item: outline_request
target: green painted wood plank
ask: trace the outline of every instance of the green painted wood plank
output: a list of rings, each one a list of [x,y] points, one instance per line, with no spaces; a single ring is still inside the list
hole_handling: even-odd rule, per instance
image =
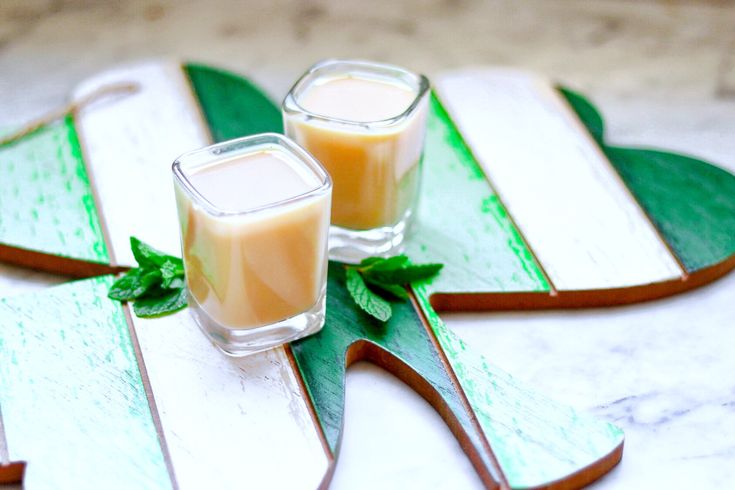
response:
[[[330,263],[329,269],[326,325],[318,334],[292,343],[291,348],[329,446],[335,456],[338,452],[344,413],[345,360],[348,347],[358,341],[371,342],[400,359],[426,380],[439,392],[470,437],[473,445],[483,457],[485,467],[490,468],[491,464],[481,445],[481,436],[470,423],[472,417],[477,419],[512,487],[521,489],[549,483],[564,478],[612,453],[622,444],[623,434],[617,427],[558,403],[528,389],[510,376],[469,351],[466,345],[449,331],[429,305],[427,287],[417,287],[421,304],[431,322],[431,326],[455,373],[474,413],[469,418],[461,402],[461,398],[426,330],[410,303],[393,303],[394,315],[387,324],[381,324],[365,314],[351,300],[344,284],[344,269],[339,263]]]
[[[363,340],[375,344],[404,362],[427,381],[440,395],[469,436],[471,443],[481,455],[485,467],[489,470],[492,466],[488,455],[483,451],[480,436],[473,428],[470,417],[462,405],[460,396],[445,369],[439,355],[411,303],[407,301],[393,304],[393,316],[386,325],[377,321],[359,309],[349,295],[344,282],[344,266],[331,261],[329,268],[327,291],[327,314],[325,326],[319,333],[291,344],[291,348],[329,446],[334,455],[338,454],[343,424],[345,387],[345,362],[347,350],[355,341]]]
[[[426,288],[420,286],[414,289],[436,337],[448,359],[491,446],[512,488],[519,489],[541,486],[568,476],[612,453],[623,443],[623,432],[616,426],[554,401],[529,389],[509,375],[468,349],[467,345],[447,328],[430,306]]]
[[[566,100],[588,130],[598,144],[604,144],[604,133],[605,127],[603,118],[597,109],[587,98],[580,94],[565,87],[558,86],[557,89]]]
[[[281,110],[258,88],[243,77],[221,70],[198,64],[186,64],[183,68],[191,83],[195,95],[200,105],[213,138],[217,142],[263,132],[283,132]]]
[[[17,142],[0,146],[0,243],[16,247],[92,262],[107,264],[109,259],[89,181],[84,164],[72,116],[67,116],[63,120],[46,126]]]
[[[692,273],[727,260],[735,254],[735,175],[725,170],[696,158],[658,150],[607,146],[604,141],[604,126],[602,117],[594,105],[583,96],[560,86],[560,91],[600,145],[611,162],[659,231],[688,272]]]
[[[424,179],[415,236],[408,242],[408,251],[417,260],[439,260],[448,265],[444,273],[431,287],[432,292],[459,292],[548,291],[549,286],[523,241],[439,101],[433,96],[426,145]],[[106,264],[109,260],[71,116],[63,121],[50,125],[17,143],[0,148],[0,243],[66,257]],[[691,273],[732,256],[732,177],[723,171],[710,169],[704,162],[659,152],[626,151],[607,148],[610,158],[677,255]],[[257,132],[282,130],[280,110],[258,88],[242,77],[202,65],[189,64],[184,67],[214,139],[218,141]],[[561,89],[597,141],[602,141],[604,123],[598,111],[581,95]],[[687,185],[686,178],[694,173],[699,176],[695,185]],[[670,198],[671,193],[680,196],[691,192],[692,198]]]
[[[694,158],[661,151],[641,149],[605,147],[606,154],[646,212],[689,273],[723,262],[735,254],[735,176],[724,170]]]
[[[498,199],[438,99],[432,96],[427,132],[420,206],[416,229],[407,247],[413,259],[425,261],[441,261],[448,266],[432,288],[441,292],[549,291],[549,287],[544,277]],[[283,132],[280,110],[250,82],[239,76],[200,65],[188,64],[185,68],[204,113],[211,132],[216,141],[266,131]]]
[[[105,298],[113,277],[104,276],[51,288],[43,292],[0,301],[0,402],[11,459],[28,461],[25,483],[28,489],[170,488],[171,484],[142,382],[121,304]]]
[[[407,253],[417,262],[441,262],[445,264],[442,274],[428,286],[431,292],[455,293],[470,292],[549,291],[549,285],[531,253],[524,243],[502,204],[490,186],[484,174],[438,99],[432,93],[430,114],[428,120],[422,175],[421,192],[416,228],[407,245]]]

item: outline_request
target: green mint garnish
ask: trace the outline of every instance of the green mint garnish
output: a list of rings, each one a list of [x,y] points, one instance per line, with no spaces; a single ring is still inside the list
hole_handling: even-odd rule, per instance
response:
[[[385,322],[391,317],[392,311],[390,303],[369,289],[363,278],[358,270],[354,268],[348,268],[346,271],[346,283],[348,291],[357,304],[367,313],[381,321]]]
[[[176,312],[187,306],[187,293],[184,275],[184,266],[180,258],[165,254],[132,236],[130,241],[133,254],[139,266],[130,270],[114,282],[108,293],[109,298],[120,301],[134,301],[133,309],[138,317],[158,317]],[[372,257],[363,260],[360,264],[346,266],[346,286],[355,303],[364,311],[378,320],[384,322],[388,321],[392,315],[390,300],[408,300],[409,294],[406,286],[414,282],[434,277],[442,268],[443,264],[412,264],[407,256],[400,255],[388,258]]]
[[[407,300],[409,296],[406,286],[411,283],[433,277],[441,270],[443,264],[412,264],[407,256],[399,255],[389,258],[371,257],[363,260],[360,264],[346,266],[346,283],[348,291],[355,302],[361,309],[375,318],[383,322],[389,320],[392,314],[392,310],[389,300]]]
[[[162,290],[162,294],[158,296],[147,296],[136,300],[133,306],[136,315],[140,317],[156,317],[169,314],[178,311],[187,306],[187,291],[185,287],[175,289]]]
[[[138,317],[157,317],[176,312],[187,306],[187,297],[183,262],[180,258],[165,254],[134,237],[130,237],[130,241],[133,254],[139,266],[130,270],[113,283],[108,293],[109,298],[120,301],[135,301],[133,308]]]

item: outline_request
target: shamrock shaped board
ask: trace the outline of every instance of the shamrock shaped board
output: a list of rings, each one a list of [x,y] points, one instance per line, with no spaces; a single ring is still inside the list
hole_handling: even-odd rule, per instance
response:
[[[329,264],[327,323],[319,334],[255,356],[233,360],[220,355],[195,328],[186,311],[155,320],[138,319],[128,308],[105,298],[113,278],[106,274],[134,264],[127,241],[133,234],[173,255],[178,252],[178,233],[169,164],[183,151],[251,133],[282,130],[279,110],[257,87],[241,77],[201,65],[149,62],[113,69],[84,82],[73,95],[76,99],[120,82],[136,87],[134,93],[112,93],[0,150],[0,258],[33,267],[92,278],[0,302],[0,407],[4,437],[0,446],[0,481],[18,480],[26,462],[26,488],[233,487],[311,488],[328,486],[338,453],[343,420],[345,369],[351,363],[364,358],[393,372],[432,404],[450,427],[488,488],[576,488],[595,480],[615,465],[622,455],[623,435],[619,429],[533,392],[491,363],[477,356],[442,323],[436,311],[448,309],[525,309],[614,305],[669,295],[710,281],[735,267],[735,176],[702,161],[660,151],[611,147],[605,143],[602,119],[586,98],[526,73],[501,70],[463,71],[436,76],[428,126],[418,224],[406,250],[413,260],[445,263],[441,276],[413,286],[412,300],[394,304],[394,317],[384,326],[362,313],[347,296],[342,265]]]

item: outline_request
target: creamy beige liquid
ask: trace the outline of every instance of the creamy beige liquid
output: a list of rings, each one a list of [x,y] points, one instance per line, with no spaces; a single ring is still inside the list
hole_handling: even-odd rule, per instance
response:
[[[188,286],[199,307],[215,321],[229,328],[251,328],[277,322],[301,313],[313,306],[321,293],[326,267],[326,240],[329,223],[329,195],[315,196],[287,205],[246,215],[216,217],[191,202],[189,195],[177,186],[177,198],[182,228],[182,244]],[[240,212],[307,193],[321,185],[317,177],[291,156],[281,151],[262,151],[199,169],[187,176],[193,187],[209,202],[224,211]]]
[[[418,164],[422,153],[427,102],[423,100],[417,110],[406,120],[387,128],[373,127],[347,127],[316,120],[286,115],[286,133],[314,155],[327,169],[333,179],[332,224],[356,230],[364,230],[393,225],[399,221],[412,203],[418,187]],[[304,110],[327,117],[365,123],[395,118],[407,110],[418,94],[410,87],[377,79],[353,77],[344,77],[318,80],[304,90],[297,102]]]

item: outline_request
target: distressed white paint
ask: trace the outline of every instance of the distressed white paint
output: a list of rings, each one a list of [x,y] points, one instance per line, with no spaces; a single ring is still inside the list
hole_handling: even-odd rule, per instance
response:
[[[186,310],[176,315],[153,320],[133,319],[178,484],[182,488],[316,488],[327,470],[327,459],[296,378],[282,348],[241,359],[228,358],[219,352],[199,331]],[[209,144],[209,137],[179,64],[151,62],[105,72],[84,83],[75,94],[77,98],[111,83],[131,82],[139,84],[140,89],[136,94],[105,97],[82,110],[79,122],[80,134],[102,207],[114,254],[119,264],[135,265],[129,246],[129,236],[134,235],[167,252],[179,255],[179,235],[170,166],[174,159],[182,152]]]
[[[651,283],[682,277],[681,269],[641,209],[572,111],[547,81],[523,72],[497,70],[469,70],[447,74],[438,78],[436,86],[439,95],[479,163],[483,168],[557,290],[581,290],[624,287]]]
[[[77,122],[86,161],[97,192],[101,215],[106,225],[116,265],[136,265],[129,246],[129,237],[133,235],[169,253],[180,255],[179,235],[170,164],[182,153],[208,144],[208,133],[204,127],[180,65],[176,63],[147,62],[142,64],[125,66],[104,72],[82,83],[74,93],[75,100],[102,87],[122,83],[135,83],[140,89],[132,94],[124,93],[102,97],[81,110]]]
[[[70,283],[35,293],[0,301],[0,401],[10,460],[28,461],[24,487],[29,490],[58,489],[88,490],[144,488],[167,489],[172,487],[140,376],[124,315],[118,304],[105,297],[113,280],[108,276]]]
[[[151,320],[133,318],[134,323],[178,483],[181,489],[222,488],[316,489],[327,470],[328,462],[299,386],[283,349],[279,348],[240,359],[227,357],[218,351],[198,329],[187,310],[174,315]]]
[[[385,53],[385,59],[432,73],[481,60],[508,62],[553,72],[582,84],[602,102],[614,141],[660,146],[696,154],[735,169],[734,100],[716,96],[713,86],[724,59],[731,59],[735,52],[724,40],[732,35],[735,9],[723,2],[533,2],[533,9],[516,7],[515,1],[458,3],[441,10],[413,0],[400,9],[375,9],[371,16],[361,15],[365,4],[327,1],[321,23],[339,26],[335,29],[311,29],[306,37],[283,17],[288,8],[278,2],[260,3],[263,15],[253,16],[253,2],[219,1],[211,2],[163,2],[166,14],[152,24],[140,12],[136,3],[97,2],[80,9],[75,2],[54,4],[37,2],[39,16],[30,30],[27,16],[7,16],[3,27],[11,30],[2,57],[2,80],[3,106],[0,123],[17,124],[58,104],[66,89],[84,73],[93,73],[110,64],[111,56],[128,59],[150,55],[151,46],[246,70],[282,95],[308,63],[319,58],[339,39],[339,54]],[[479,314],[449,322],[470,344],[499,365],[559,399],[623,423],[628,438],[623,463],[593,488],[597,490],[636,488],[727,488],[735,478],[731,434],[735,434],[735,411],[725,395],[735,388],[733,358],[728,348],[735,342],[735,304],[732,300],[735,274],[718,283],[669,300],[616,309],[533,314]],[[394,404],[352,405],[349,376],[347,417],[340,462],[345,476],[336,475],[332,490],[349,490],[375,482],[374,489],[406,489],[411,478],[405,475],[407,452],[423,457],[423,466],[411,470],[440,481],[463,480],[466,466],[454,466],[422,438],[384,447],[380,462],[366,471],[360,459],[372,455],[363,438],[369,431],[350,431],[350,421],[360,424],[393,417]],[[0,296],[28,287],[26,278],[5,267],[0,269]],[[392,390],[387,376],[378,370],[370,373],[385,380],[374,386],[374,399],[392,397],[403,403],[410,397]],[[659,400],[674,400],[666,409],[679,415],[660,425],[638,418],[637,413],[660,414]],[[626,27],[602,43],[598,26],[612,14]],[[236,18],[254,27],[214,36],[213,29],[198,29],[202,24],[228,26]],[[444,421],[416,410],[410,416],[426,423],[426,431],[444,431]],[[415,29],[397,33],[396,26],[405,21],[403,9],[411,9]],[[367,390],[368,376],[354,378],[353,387]],[[626,398],[610,410],[593,407]],[[2,6],[16,4],[31,5],[27,0],[3,0]],[[348,454],[349,447],[367,447],[369,451]],[[451,448],[459,458],[464,457],[459,446]],[[264,53],[279,52],[264,63]],[[468,486],[458,483],[450,488],[467,490]],[[651,392],[655,398],[637,395]]]

